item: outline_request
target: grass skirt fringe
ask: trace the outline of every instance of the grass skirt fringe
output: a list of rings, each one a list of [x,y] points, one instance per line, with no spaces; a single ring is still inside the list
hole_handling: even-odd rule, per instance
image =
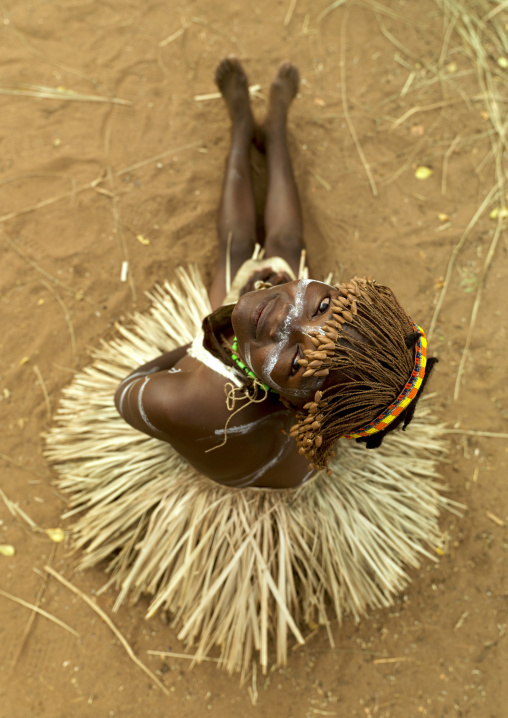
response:
[[[73,517],[72,535],[75,548],[81,551],[80,570],[108,561],[109,582],[119,590],[115,608],[128,599],[135,601],[144,593],[152,596],[147,616],[167,608],[183,642],[193,647],[198,660],[219,645],[222,665],[231,672],[250,668],[253,652],[258,651],[261,667],[266,671],[270,639],[275,639],[277,663],[286,663],[289,639],[304,643],[303,629],[317,622],[325,625],[333,646],[329,620],[351,614],[356,620],[369,608],[389,606],[408,581],[407,569],[418,567],[423,556],[432,556],[439,540],[438,513],[448,502],[438,494],[436,466],[445,449],[439,426],[429,420],[429,409],[420,410],[407,433],[397,432],[388,436],[379,449],[369,451],[352,441],[339,440],[329,476],[324,471],[297,490],[227,489],[198,474],[170,446],[133,430],[119,417],[112,401],[117,384],[136,367],[163,352],[192,341],[209,309],[208,296],[196,269],[178,271],[178,280],[154,290],[150,312],[134,316],[131,328],[118,326],[119,337],[96,350],[93,363],[77,375],[67,388],[47,440],[46,454],[57,470],[59,488],[70,496],[66,517]]]

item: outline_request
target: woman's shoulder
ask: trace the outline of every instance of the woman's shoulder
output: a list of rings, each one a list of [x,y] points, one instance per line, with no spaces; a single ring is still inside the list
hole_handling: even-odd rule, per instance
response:
[[[131,425],[153,437],[169,443],[196,468],[211,479],[230,486],[255,485],[279,487],[298,484],[308,471],[306,464],[298,454],[296,444],[289,436],[289,430],[294,421],[294,414],[284,406],[275,394],[269,393],[264,401],[254,402],[239,388],[205,364],[187,354],[172,369],[134,378],[123,399],[122,414]]]

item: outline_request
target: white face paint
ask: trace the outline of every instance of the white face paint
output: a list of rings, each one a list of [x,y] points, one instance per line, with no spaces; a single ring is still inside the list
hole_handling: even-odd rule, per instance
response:
[[[298,341],[303,341],[306,348],[310,348],[312,335],[327,336],[326,318],[331,317],[331,306],[321,322],[318,315],[325,314],[324,307],[315,312],[306,311],[321,295],[323,299],[326,293],[321,291],[325,287],[327,296],[333,295],[334,289],[330,285],[312,280],[293,280],[290,289],[276,288],[265,290],[263,296],[255,298],[251,292],[241,297],[232,315],[232,322],[238,341],[238,345],[242,360],[257,377],[276,392],[287,397],[296,404],[323,385],[324,377],[306,377],[305,382],[291,380],[289,366],[282,367],[282,362],[287,360],[294,346],[295,354],[297,347],[295,340],[298,333]],[[263,321],[259,332],[257,326],[267,304],[275,300],[276,304],[269,312],[270,318]]]
[[[245,361],[245,362],[249,368],[253,371],[252,369],[251,360],[251,355],[250,348],[247,344],[244,349]]]
[[[279,359],[282,352],[287,346],[290,336],[290,329],[291,325],[302,313],[304,305],[307,288],[312,280],[300,280],[293,304],[291,304],[283,325],[278,332],[276,336],[278,344],[271,349],[267,358],[262,368],[261,377],[263,381],[277,391],[282,392],[281,387],[276,383],[272,377],[272,373]],[[285,389],[283,393],[296,397],[304,397],[308,392],[308,387],[304,389]],[[310,335],[310,332],[315,330],[312,326],[302,327],[303,332]]]

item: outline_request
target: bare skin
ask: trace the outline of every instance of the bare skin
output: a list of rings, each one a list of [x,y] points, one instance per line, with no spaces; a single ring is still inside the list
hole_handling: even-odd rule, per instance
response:
[[[298,454],[296,444],[288,435],[295,413],[280,401],[281,394],[295,406],[301,406],[313,396],[318,386],[315,380],[304,379],[297,360],[310,345],[309,331],[319,329],[330,316],[330,298],[336,290],[319,282],[291,283],[243,294],[231,320],[238,337],[240,354],[274,390],[262,404],[252,404],[233,416],[229,423],[226,446],[218,446],[224,441],[224,428],[231,414],[225,403],[225,379],[205,365],[187,355],[185,347],[163,355],[140,367],[120,384],[115,397],[116,406],[126,421],[139,430],[169,443],[196,468],[210,478],[226,485],[283,488],[296,486],[312,474],[305,459]],[[256,239],[256,213],[250,166],[251,145],[255,137],[265,151],[268,168],[268,188],[264,217],[266,232],[264,244],[266,257],[283,256],[296,274],[303,245],[301,208],[287,144],[286,125],[289,107],[298,90],[298,70],[288,62],[281,65],[272,83],[268,113],[263,125],[256,125],[250,106],[247,78],[238,59],[226,58],[216,69],[216,82],[224,98],[231,122],[231,144],[227,159],[217,222],[219,253],[216,272],[209,294],[213,309],[221,305],[226,293],[226,258],[229,250],[232,276],[251,255]]]
[[[281,65],[271,85],[269,108],[263,125],[256,125],[250,105],[247,78],[238,60],[234,58],[225,58],[216,69],[216,82],[225,100],[231,121],[231,147],[227,158],[217,223],[219,253],[215,276],[209,294],[213,310],[220,306],[225,295],[225,269],[229,243],[232,278],[243,263],[251,257],[256,239],[256,213],[250,163],[250,153],[253,140],[266,154],[268,169],[268,189],[264,214],[264,249],[266,258],[282,256],[297,275],[303,243],[303,227],[301,207],[287,143],[287,118],[290,105],[298,90],[299,76],[297,68],[288,62]]]

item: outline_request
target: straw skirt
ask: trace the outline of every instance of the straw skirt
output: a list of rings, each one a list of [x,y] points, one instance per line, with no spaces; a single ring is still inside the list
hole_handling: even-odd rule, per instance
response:
[[[407,432],[393,432],[376,451],[343,439],[337,444],[330,475],[321,472],[297,490],[227,489],[199,474],[169,446],[130,428],[117,413],[112,399],[118,383],[135,368],[163,352],[192,341],[210,308],[205,287],[196,269],[178,270],[178,279],[154,290],[150,311],[134,315],[130,327],[118,326],[118,337],[95,351],[93,363],[80,373],[67,388],[46,441],[46,454],[56,470],[58,487],[68,495],[73,544],[80,554],[80,570],[103,562],[110,577],[105,587],[118,589],[117,606],[147,593],[151,598],[148,617],[163,609],[168,611],[179,636],[200,660],[217,645],[222,665],[229,671],[247,671],[256,652],[265,671],[272,653],[280,665],[285,663],[290,642],[302,642],[309,625],[324,624],[333,645],[330,621],[349,615],[356,620],[370,608],[388,606],[409,581],[408,569],[418,567],[424,556],[432,557],[439,540],[438,513],[448,503],[440,494],[436,467],[445,450],[439,426],[432,422],[424,403]]]

